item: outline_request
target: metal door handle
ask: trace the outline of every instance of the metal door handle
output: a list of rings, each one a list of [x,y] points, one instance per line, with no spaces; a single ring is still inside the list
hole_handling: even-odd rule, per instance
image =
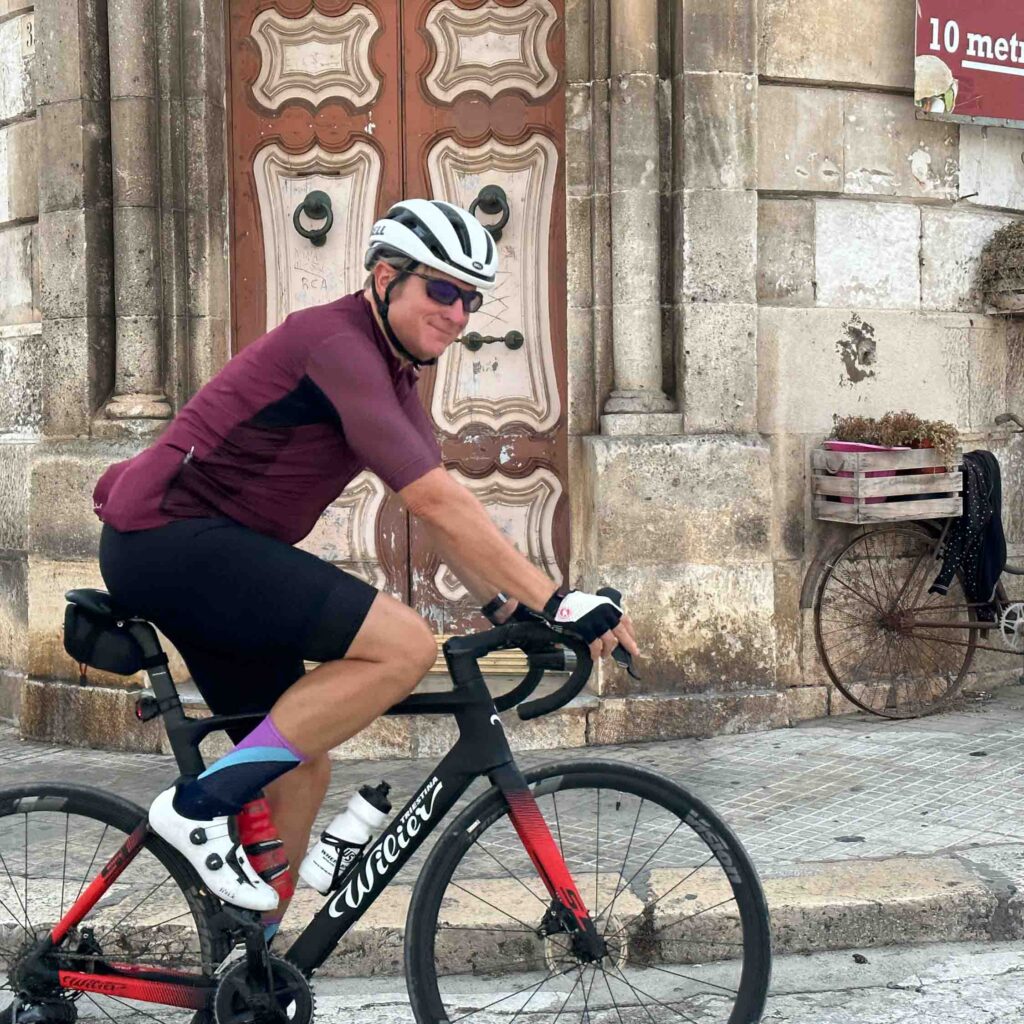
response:
[[[505,336],[485,336],[475,332],[469,332],[459,340],[471,351],[477,351],[485,345],[503,343],[509,350],[517,350],[523,346],[525,339],[522,333],[512,329]]]
[[[293,218],[293,224],[297,232],[305,238],[309,239],[315,247],[325,245],[327,235],[333,225],[333,214],[330,196],[324,192],[317,189],[308,193],[295,210]],[[304,213],[311,220],[325,220],[324,224],[318,227],[310,229],[304,228],[300,221],[300,213]]]
[[[495,241],[501,240],[503,230],[508,223],[510,216],[510,209],[506,193],[499,185],[488,185],[483,187],[478,195],[469,206],[469,212],[473,215],[478,207],[485,213],[491,215],[501,214],[501,218],[495,225],[485,225],[486,230],[490,233]]]

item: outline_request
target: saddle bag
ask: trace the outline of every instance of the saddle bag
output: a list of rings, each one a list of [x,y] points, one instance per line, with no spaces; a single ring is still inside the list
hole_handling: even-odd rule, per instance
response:
[[[146,660],[140,644],[130,632],[127,626],[120,626],[112,620],[91,615],[79,605],[69,603],[66,607],[64,626],[64,648],[77,663],[114,674],[132,675],[146,667]]]

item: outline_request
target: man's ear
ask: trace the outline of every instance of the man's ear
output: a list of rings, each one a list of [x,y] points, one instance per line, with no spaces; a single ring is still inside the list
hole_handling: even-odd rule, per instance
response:
[[[397,275],[398,271],[393,267],[383,261],[379,261],[374,266],[372,271],[377,291],[379,295],[383,296],[387,287]]]

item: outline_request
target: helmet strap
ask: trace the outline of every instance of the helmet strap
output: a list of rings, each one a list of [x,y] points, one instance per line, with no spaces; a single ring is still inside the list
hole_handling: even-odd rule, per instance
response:
[[[371,288],[376,308],[381,319],[385,335],[395,349],[418,368],[436,364],[437,357],[426,360],[421,360],[408,351],[400,341],[390,325],[388,315],[391,291],[400,281],[409,275],[407,271],[399,271],[386,288],[383,299],[378,296],[375,279],[371,283]]]

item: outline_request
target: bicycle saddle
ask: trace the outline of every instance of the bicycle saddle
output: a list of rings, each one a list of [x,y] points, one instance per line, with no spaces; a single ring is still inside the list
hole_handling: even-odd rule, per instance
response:
[[[105,591],[97,589],[88,589],[82,588],[66,592],[65,597],[67,601],[80,607],[93,616],[109,620],[111,624],[127,619],[136,617],[113,605],[110,595]]]

